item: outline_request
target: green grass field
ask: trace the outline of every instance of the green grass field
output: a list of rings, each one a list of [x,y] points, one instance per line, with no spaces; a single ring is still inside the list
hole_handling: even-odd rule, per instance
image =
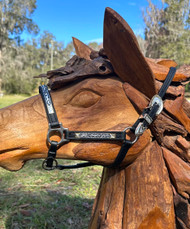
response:
[[[1,98],[0,99],[0,108],[2,108],[10,105],[23,100],[29,97],[25,95],[5,95]]]
[[[81,229],[88,228],[88,223],[90,218],[92,206],[99,185],[102,169],[102,168],[98,166],[75,170],[55,171],[46,171],[41,168],[42,160],[35,160],[27,163],[24,168],[17,172],[10,172],[0,168],[0,229],[74,229],[72,228]],[[13,95],[0,98],[0,108],[4,107],[21,100],[27,98],[27,96]],[[61,160],[60,163],[72,163],[70,162]]]

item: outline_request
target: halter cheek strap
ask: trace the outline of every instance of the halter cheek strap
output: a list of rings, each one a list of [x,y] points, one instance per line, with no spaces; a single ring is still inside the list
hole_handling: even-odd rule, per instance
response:
[[[85,167],[95,165],[90,162],[82,163],[74,165],[59,165],[56,159],[56,152],[62,145],[71,141],[88,141],[92,142],[97,141],[118,141],[122,142],[121,148],[113,163],[106,167],[118,167],[124,159],[128,151],[149,126],[162,111],[163,109],[163,98],[168,88],[171,83],[177,68],[171,67],[167,76],[158,94],[153,97],[150,102],[148,107],[144,109],[141,115],[132,127],[128,127],[121,131],[71,131],[67,128],[64,128],[61,123],[59,123],[52,99],[47,86],[43,85],[39,87],[39,92],[41,95],[45,108],[49,125],[47,137],[47,141],[49,145],[49,149],[47,158],[44,161],[42,165],[45,170],[51,170],[56,168],[61,170],[65,169],[69,169]],[[134,134],[134,140],[126,140],[126,131],[129,130]],[[61,138],[59,142],[51,140],[51,136],[57,135]]]

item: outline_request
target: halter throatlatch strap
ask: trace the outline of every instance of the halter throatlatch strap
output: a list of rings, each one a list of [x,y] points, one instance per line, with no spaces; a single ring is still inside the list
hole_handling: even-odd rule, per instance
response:
[[[61,170],[66,169],[71,169],[85,167],[94,165],[93,163],[89,162],[72,165],[58,165],[58,162],[56,160],[56,153],[58,148],[65,143],[72,141],[88,141],[92,142],[97,141],[119,141],[123,142],[120,150],[113,163],[107,167],[117,168],[121,164],[125,157],[128,151],[149,126],[150,126],[157,116],[162,112],[163,108],[163,98],[167,90],[171,83],[177,68],[171,67],[161,88],[158,94],[154,96],[151,100],[148,107],[144,109],[141,115],[132,127],[128,127],[121,131],[69,131],[68,128],[64,128],[61,123],[59,123],[50,93],[49,92],[47,86],[43,85],[39,87],[39,91],[42,97],[46,112],[49,123],[49,127],[47,136],[47,140],[49,144],[49,148],[48,155],[42,165],[44,169],[51,170],[56,168]],[[126,140],[126,131],[129,130],[134,134],[134,140]],[[59,142],[50,140],[53,135],[57,135],[61,138]]]

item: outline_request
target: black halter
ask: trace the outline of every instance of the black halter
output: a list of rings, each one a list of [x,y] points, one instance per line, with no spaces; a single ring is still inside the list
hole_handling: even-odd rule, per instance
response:
[[[123,131],[71,131],[67,128],[64,128],[61,123],[59,123],[55,109],[47,86],[43,85],[39,87],[39,93],[41,94],[49,123],[49,127],[47,137],[47,141],[50,145],[47,158],[44,161],[42,165],[45,170],[51,170],[56,168],[61,170],[65,169],[69,169],[78,168],[95,165],[95,164],[89,162],[72,165],[59,165],[56,159],[56,152],[62,145],[71,141],[88,141],[92,142],[97,141],[117,141],[123,142],[120,150],[113,163],[106,167],[118,167],[124,159],[128,151],[131,147],[138,139],[155,119],[163,110],[163,98],[167,90],[171,83],[177,68],[171,67],[167,76],[158,94],[153,97],[150,102],[148,107],[144,109],[141,115],[134,124],[134,125],[130,127],[126,127]],[[126,140],[126,133],[129,129],[134,135],[134,140]],[[49,139],[54,135],[59,135],[61,140],[59,142]]]

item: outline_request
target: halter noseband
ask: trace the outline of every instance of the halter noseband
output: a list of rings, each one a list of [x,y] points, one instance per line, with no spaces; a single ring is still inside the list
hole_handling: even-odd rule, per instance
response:
[[[49,127],[47,137],[47,142],[50,144],[47,158],[43,161],[42,167],[47,170],[51,170],[56,168],[61,170],[65,169],[69,169],[78,168],[95,165],[95,164],[89,162],[72,165],[59,165],[56,159],[56,152],[62,145],[71,141],[88,141],[92,142],[97,141],[117,141],[123,142],[120,150],[113,163],[106,167],[118,167],[124,159],[128,151],[149,126],[162,111],[163,109],[163,98],[166,92],[172,81],[177,68],[171,67],[161,88],[158,95],[153,96],[150,102],[148,107],[144,109],[142,113],[132,127],[127,127],[122,131],[71,131],[67,128],[64,128],[61,123],[59,123],[52,99],[47,86],[42,84],[39,88],[39,92],[41,95],[45,108],[49,124]],[[126,140],[126,133],[129,129],[134,135],[134,140]],[[61,138],[59,142],[50,140],[50,138],[55,135],[57,135]]]

